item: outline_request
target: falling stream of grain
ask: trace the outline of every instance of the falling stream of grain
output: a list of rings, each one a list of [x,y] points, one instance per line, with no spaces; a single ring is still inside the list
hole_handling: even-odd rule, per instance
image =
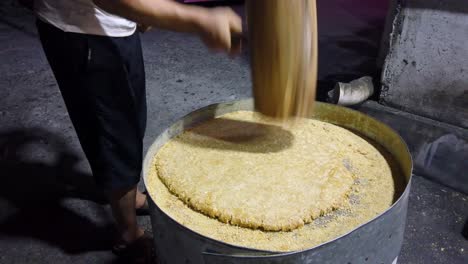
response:
[[[317,16],[315,0],[249,0],[247,4],[248,19],[251,49],[251,57],[253,88],[256,110],[266,115],[283,119],[294,116],[305,116],[313,110],[315,96],[317,72]]]

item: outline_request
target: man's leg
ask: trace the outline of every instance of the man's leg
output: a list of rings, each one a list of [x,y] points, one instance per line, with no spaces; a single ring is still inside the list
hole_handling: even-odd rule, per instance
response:
[[[136,185],[139,180],[142,161],[142,141],[144,133],[146,118],[146,105],[143,62],[141,56],[141,49],[138,36],[115,39],[104,37],[90,36],[63,32],[44,22],[38,22],[38,28],[45,53],[57,80],[71,119],[90,164],[98,185],[107,192],[115,219],[123,240],[128,243],[133,241],[142,235],[142,230],[137,227],[135,208],[140,207],[144,204],[145,196],[136,190]]]
[[[138,227],[137,222],[135,211],[136,203],[137,188],[136,186],[130,189],[124,189],[111,192],[109,196],[110,203],[114,217],[117,223],[117,225],[123,241],[130,243],[143,236],[144,232],[141,228]],[[141,192],[140,195],[145,196]]]
[[[143,207],[147,206],[147,195],[138,190],[136,192],[136,200],[135,207],[138,209],[145,208]]]

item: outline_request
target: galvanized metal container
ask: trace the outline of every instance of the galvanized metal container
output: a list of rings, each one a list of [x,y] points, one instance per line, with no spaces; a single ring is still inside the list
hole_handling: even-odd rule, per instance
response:
[[[357,111],[325,103],[317,103],[313,116],[314,118],[357,131],[378,143],[391,153],[400,166],[401,174],[406,185],[401,195],[390,208],[370,221],[337,238],[307,250],[284,253],[271,252],[235,246],[206,237],[191,230],[177,222],[160,209],[153,199],[150,199],[150,213],[152,226],[154,233],[158,264],[262,264],[266,263],[283,264],[301,263],[308,264],[367,263],[396,263],[402,246],[411,180],[412,166],[412,160],[406,145],[399,135],[390,128],[382,123]],[[242,110],[253,110],[253,101],[249,99],[233,102],[216,104],[205,107],[189,114],[164,131],[153,143],[146,154],[143,172],[145,183],[147,183],[147,175],[155,155],[166,142],[183,131],[200,123],[227,113]]]

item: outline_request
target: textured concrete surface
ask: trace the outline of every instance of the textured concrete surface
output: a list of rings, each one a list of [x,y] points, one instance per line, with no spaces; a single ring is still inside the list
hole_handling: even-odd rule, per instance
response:
[[[11,7],[10,1],[1,1],[0,6],[0,244],[0,263],[117,263],[118,261],[109,251],[114,230],[108,208],[100,192],[95,189],[90,172],[65,109],[57,87],[43,54],[34,29],[33,17],[20,9]],[[207,104],[250,96],[249,73],[246,53],[233,60],[221,55],[211,55],[195,37],[161,31],[154,31],[143,36],[143,44],[148,82],[148,125],[145,147],[164,128],[182,115]],[[467,216],[466,197],[440,185],[418,178],[415,182],[411,198],[407,237],[399,263],[465,263],[467,246],[460,233]],[[329,73],[353,71],[353,69],[339,66],[336,70],[331,67]],[[146,228],[150,229],[148,217],[139,217],[139,223]],[[435,258],[423,258],[419,252]],[[329,38],[331,45],[337,45]],[[323,61],[327,58],[324,52]]]
[[[401,3],[401,11],[396,15],[391,43],[382,78],[382,101],[386,104],[403,110],[462,127],[468,128],[468,63],[466,59],[468,55],[468,47],[466,43],[468,35],[468,5],[466,1],[452,0],[414,0],[404,1],[394,0]]]
[[[431,263],[444,264],[461,264],[468,263],[468,237],[462,235],[462,231],[468,227],[468,196],[454,191],[419,176],[414,176],[412,188],[410,196],[404,244],[398,262],[400,264],[427,264]]]

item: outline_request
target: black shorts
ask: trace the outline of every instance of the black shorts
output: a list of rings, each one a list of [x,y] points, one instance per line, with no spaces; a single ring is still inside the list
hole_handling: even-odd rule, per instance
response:
[[[71,119],[82,147],[91,166],[97,185],[107,191],[116,190],[133,187],[139,182],[141,172],[143,155],[143,140],[146,124],[146,99],[144,66],[140,40],[138,33],[125,37],[111,37],[90,35],[65,32],[47,23],[37,20],[37,27],[44,51],[57,81]]]

